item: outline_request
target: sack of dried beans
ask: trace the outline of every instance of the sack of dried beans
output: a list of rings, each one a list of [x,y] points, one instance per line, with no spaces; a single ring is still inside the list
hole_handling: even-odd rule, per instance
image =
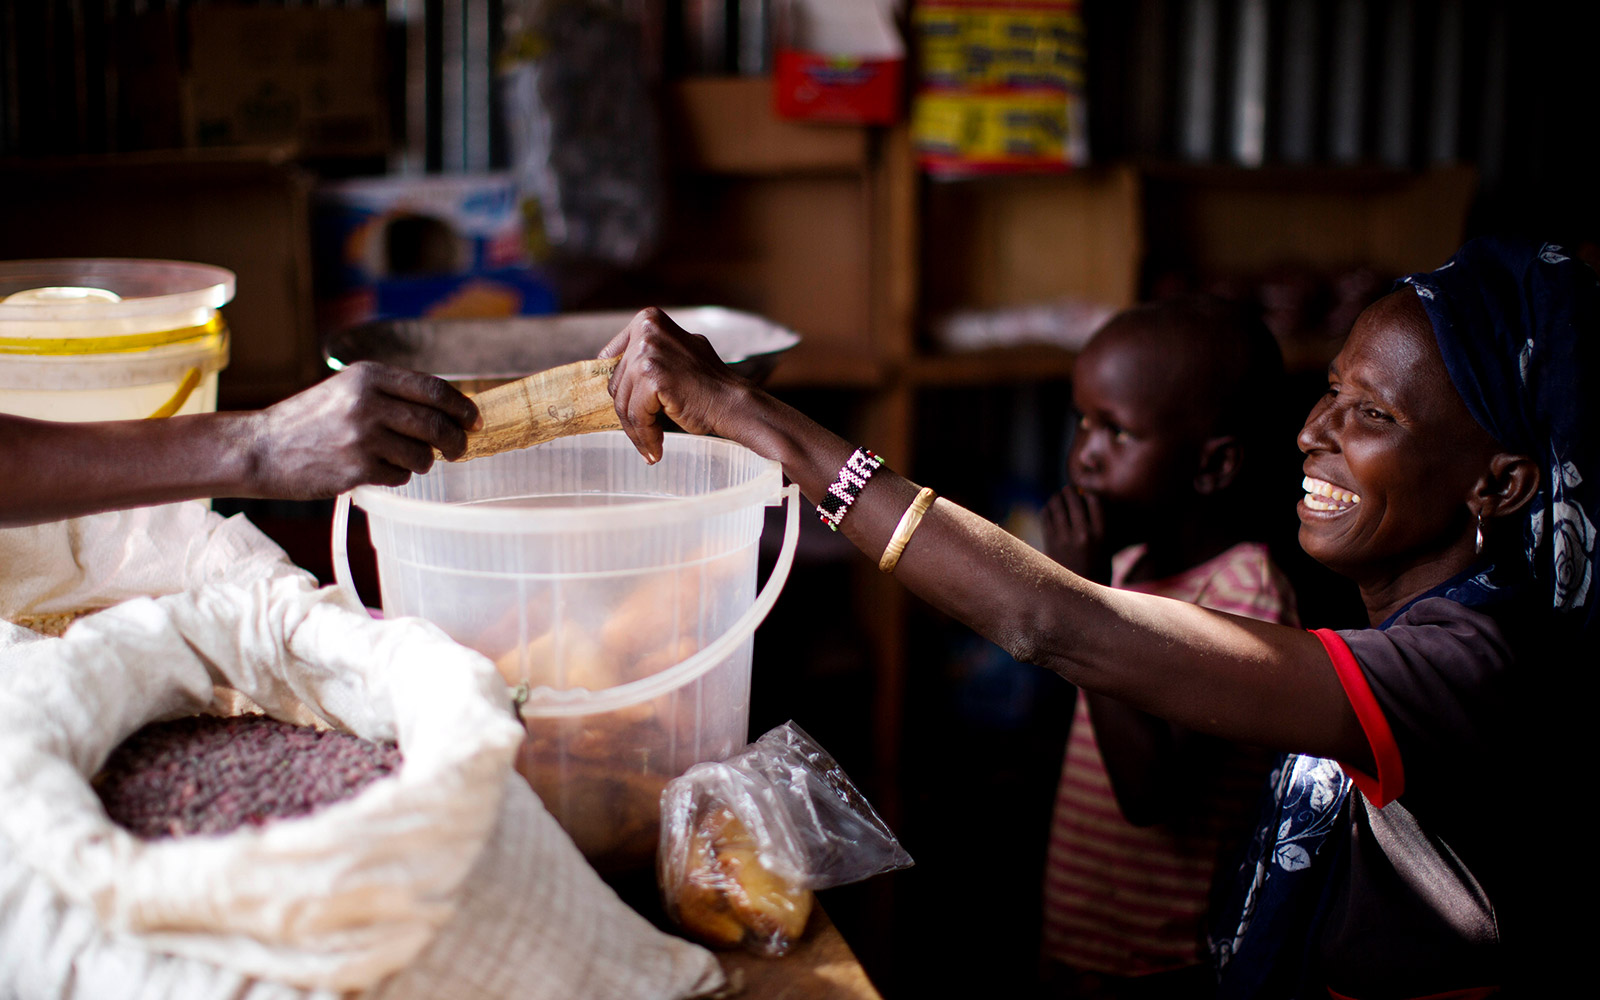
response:
[[[376,621],[302,573],[127,602],[79,621],[65,636],[0,650],[0,996],[23,998],[162,998],[430,1000],[561,997],[691,997],[719,988],[723,974],[709,952],[654,929],[605,886],[510,765],[523,735],[493,664],[418,620]]]
[[[91,782],[110,819],[145,841],[200,834],[223,835],[246,825],[261,826],[274,820],[308,815],[320,807],[348,799],[367,785],[397,771],[403,759],[396,744],[371,742],[336,730],[302,726],[254,713],[229,716],[201,715],[147,724],[118,747]]]

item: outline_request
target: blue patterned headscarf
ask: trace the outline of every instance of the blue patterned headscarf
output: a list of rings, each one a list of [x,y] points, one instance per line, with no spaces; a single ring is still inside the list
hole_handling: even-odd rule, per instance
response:
[[[1584,630],[1593,626],[1600,595],[1594,581],[1597,538],[1595,522],[1600,519],[1600,466],[1597,462],[1597,421],[1596,338],[1600,336],[1600,281],[1593,270],[1554,244],[1485,238],[1468,242],[1443,267],[1401,279],[1415,289],[1430,321],[1450,377],[1473,417],[1504,449],[1535,457],[1542,469],[1540,489],[1522,522],[1522,559],[1490,564],[1450,596],[1468,604],[1484,604],[1532,584],[1543,588],[1555,610],[1577,616]]]

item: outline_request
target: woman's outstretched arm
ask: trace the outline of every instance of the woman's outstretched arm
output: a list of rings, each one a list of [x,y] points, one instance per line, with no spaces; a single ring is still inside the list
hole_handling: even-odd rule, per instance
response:
[[[1334,758],[1371,772],[1371,751],[1318,638],[1298,629],[1232,616],[1169,599],[1110,589],[1077,576],[994,524],[942,498],[929,510],[893,572],[910,591],[1006,649],[1013,657],[1054,670],[1076,685],[1114,697],[1187,728],[1240,742]],[[813,503],[823,496],[855,446],[725,368],[704,338],[685,333],[658,309],[641,312],[601,353],[621,357],[610,387],[624,428],[647,461],[659,460],[662,446],[661,413],[688,432],[718,434],[778,462]],[[919,487],[886,468],[873,475],[839,528],[867,556],[877,560]]]

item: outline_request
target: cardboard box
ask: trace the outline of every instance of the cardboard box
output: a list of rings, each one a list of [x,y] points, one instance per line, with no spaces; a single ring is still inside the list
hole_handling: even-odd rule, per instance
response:
[[[980,5],[961,0],[922,0],[911,18],[919,77],[912,105],[912,134],[920,165],[930,175],[949,178],[987,174],[1059,172],[1080,168],[1088,162],[1087,43],[1081,0],[1000,0]]]
[[[787,49],[776,53],[775,78],[777,114],[783,118],[862,124],[892,124],[899,119],[903,89],[903,60],[866,60]]]
[[[253,145],[294,142],[307,157],[384,156],[390,147],[385,14],[382,8],[287,8],[206,6],[189,11],[186,132],[191,146]]]
[[[322,185],[315,195],[313,256],[316,263],[319,328],[326,331],[379,318],[493,318],[550,313],[558,307],[554,285],[531,261],[521,203],[514,176],[508,173],[361,178]]]
[[[904,45],[893,19],[898,0],[791,0],[781,11],[775,46],[774,97],[775,112],[782,118],[859,124],[892,124],[901,118],[904,70]]]

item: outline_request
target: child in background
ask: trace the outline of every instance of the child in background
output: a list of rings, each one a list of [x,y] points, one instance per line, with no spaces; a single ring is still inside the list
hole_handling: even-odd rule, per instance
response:
[[[1068,463],[1069,483],[1044,510],[1046,552],[1069,569],[1099,583],[1171,597],[1223,611],[1289,625],[1297,618],[1291,585],[1269,556],[1259,510],[1268,474],[1277,466],[1260,440],[1289,442],[1291,425],[1276,426],[1283,362],[1275,341],[1256,316],[1216,299],[1182,299],[1134,307],[1113,318],[1087,345],[1074,366],[1074,404],[1080,416]],[[1203,928],[1220,852],[1237,852],[1250,828],[1271,756],[1182,730],[1102,696],[1080,690],[1056,798],[1045,879],[1043,947],[1045,980],[1051,997],[1204,997],[1215,989]]]

